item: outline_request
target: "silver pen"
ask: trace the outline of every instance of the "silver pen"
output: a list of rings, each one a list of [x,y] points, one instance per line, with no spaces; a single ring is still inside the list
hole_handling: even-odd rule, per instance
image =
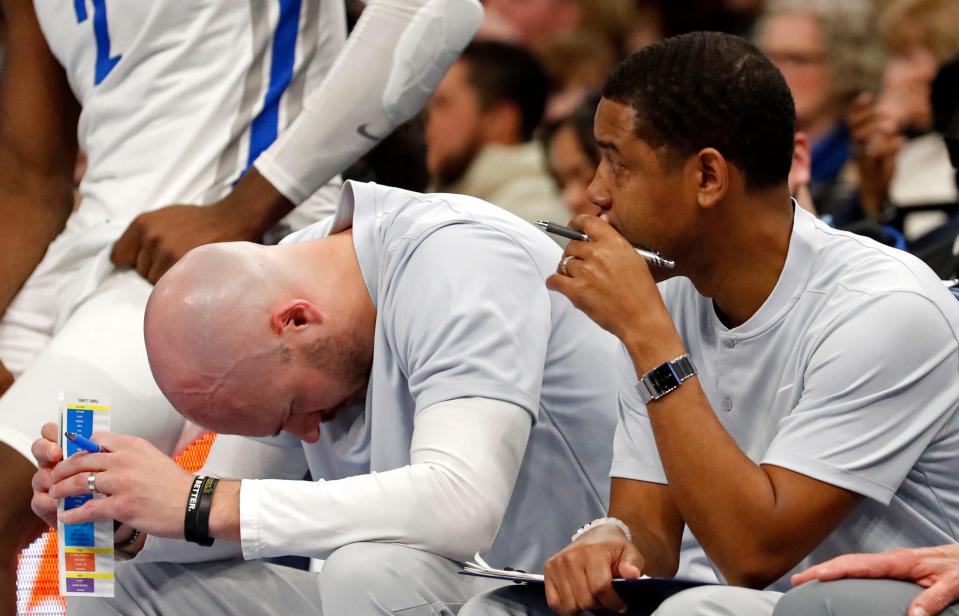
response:
[[[589,236],[577,230],[548,221],[543,220],[539,220],[534,223],[545,232],[578,241],[589,241]],[[673,269],[675,266],[675,261],[664,258],[658,252],[641,246],[633,245],[633,248],[650,264],[666,269]]]

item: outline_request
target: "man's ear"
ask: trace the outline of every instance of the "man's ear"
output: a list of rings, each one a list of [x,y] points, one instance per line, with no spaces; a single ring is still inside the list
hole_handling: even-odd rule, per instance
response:
[[[312,325],[320,325],[324,319],[323,313],[311,302],[301,299],[294,299],[287,301],[275,308],[271,316],[270,326],[277,335],[290,328],[299,329]]]
[[[693,159],[698,205],[703,208],[711,208],[721,201],[728,194],[730,179],[729,166],[727,161],[719,151],[714,148],[704,148]]]

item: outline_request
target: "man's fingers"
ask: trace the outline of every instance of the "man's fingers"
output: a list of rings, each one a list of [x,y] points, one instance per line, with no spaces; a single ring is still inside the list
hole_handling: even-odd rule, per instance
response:
[[[61,520],[64,524],[74,524],[112,518],[112,505],[111,498],[102,498],[98,499],[91,499],[79,507],[64,511]]]
[[[625,579],[637,579],[642,576],[642,571],[645,566],[645,560],[638,550],[633,546],[629,545],[625,549],[618,565],[618,572],[619,576]]]
[[[910,605],[907,616],[934,616],[940,613],[948,606],[959,598],[959,574],[945,576],[935,584],[919,594]]]
[[[136,264],[137,258],[141,248],[143,230],[139,218],[136,218],[127,228],[114,245],[111,255],[112,262],[118,267],[132,267]]]
[[[50,423],[44,426],[40,433],[44,437],[33,441],[33,445],[30,446],[30,452],[41,467],[51,467],[58,462],[63,459],[63,453],[54,440],[59,429],[56,424]],[[52,435],[50,428],[52,426]]]
[[[585,571],[586,579],[592,598],[592,603],[602,605],[606,610],[623,611],[627,606],[614,589],[612,583],[612,572],[608,562],[601,559],[594,559],[587,566]]]
[[[793,584],[801,584],[814,579],[822,581],[827,581],[845,578],[892,578],[899,579],[908,578],[909,565],[912,561],[908,555],[900,551],[895,551],[881,554],[859,554],[845,555],[815,566],[792,577]]]
[[[59,425],[54,422],[46,422],[41,429],[41,436],[45,439],[54,443],[59,442]]]
[[[578,613],[576,596],[573,585],[570,580],[568,574],[560,576],[554,580],[559,596],[559,608],[555,610],[564,614],[574,614]]]
[[[84,453],[72,456],[56,466],[53,470],[53,479],[56,484],[67,478],[81,473],[100,472],[107,469],[108,459],[105,457],[111,455],[107,453]]]
[[[110,432],[97,432],[92,435],[91,439],[99,444],[110,452],[116,452],[131,447],[138,441],[143,439],[122,434]]]
[[[609,223],[607,219],[591,215],[584,214],[575,217],[570,223],[570,226],[585,233],[589,236],[591,241],[600,241],[609,238],[622,237]]]
[[[51,470],[46,468],[40,468],[33,476],[31,480],[32,489],[36,492],[40,492],[44,493],[48,492],[53,483]]]
[[[54,484],[49,491],[51,497],[59,499],[91,493],[88,484],[87,480],[90,474],[94,474],[96,478],[96,492],[104,494],[112,494],[109,471],[85,471],[66,478]]]
[[[169,270],[177,261],[177,257],[169,253],[164,252],[156,255],[148,273],[146,278],[150,283],[155,285],[165,272]]]
[[[51,527],[56,527],[57,501],[48,495],[43,493],[35,493],[31,500],[31,508],[33,512]]]
[[[552,578],[547,578],[545,581],[545,592],[547,603],[552,610],[557,611],[561,608],[561,599],[560,594]]]
[[[135,268],[138,274],[145,279],[147,278],[153,263],[153,250],[146,246],[142,246],[136,257]]]

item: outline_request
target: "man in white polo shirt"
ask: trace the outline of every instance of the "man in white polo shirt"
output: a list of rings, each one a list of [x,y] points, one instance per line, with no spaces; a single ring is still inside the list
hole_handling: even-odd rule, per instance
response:
[[[147,308],[145,331],[150,364],[160,388],[182,414],[220,434],[203,473],[244,481],[222,481],[215,489],[208,529],[216,544],[201,548],[182,539],[205,540],[206,529],[186,529],[184,512],[194,480],[146,442],[114,434],[97,437],[110,453],[73,457],[50,470],[60,451],[46,439],[34,445],[42,466],[35,479],[34,509],[47,520],[55,515],[55,498],[93,484],[110,498],[65,513],[64,522],[86,515],[118,518],[152,536],[135,561],[119,567],[117,599],[108,606],[84,599],[75,613],[185,613],[202,603],[204,613],[247,613],[263,605],[272,613],[373,614],[455,609],[489,583],[458,575],[458,562],[481,550],[493,563],[541,569],[546,557],[564,545],[580,520],[601,514],[608,498],[608,473],[615,420],[617,341],[543,284],[561,255],[553,241],[519,218],[480,200],[458,195],[422,195],[392,188],[347,182],[336,215],[269,248],[247,243],[218,244],[192,251],[158,283]],[[269,557],[286,554],[329,557],[319,575],[243,560],[190,565],[138,564],[143,561],[186,561]],[[55,426],[47,424],[45,436],[55,440]],[[316,483],[301,480],[308,467]]]
[[[781,594],[764,590],[796,567],[845,553],[955,543],[959,526],[959,342],[959,306],[931,271],[913,256],[828,227],[790,201],[787,183],[794,132],[794,106],[782,76],[757,49],[737,37],[696,32],[647,47],[622,63],[607,80],[593,126],[603,156],[588,195],[602,210],[601,218],[579,217],[572,223],[591,239],[571,242],[557,274],[547,282],[622,340],[620,417],[615,442],[610,513],[625,523],[603,523],[578,537],[546,564],[546,601],[561,614],[625,608],[610,584],[610,577],[675,574],[681,526],[686,522],[729,586],[702,587],[677,594],[658,608],[656,616],[691,615],[769,616]],[[546,609],[526,592],[509,590],[476,599],[460,615],[495,614],[526,603],[530,611]],[[677,262],[674,272],[648,266],[629,243],[649,245]]]

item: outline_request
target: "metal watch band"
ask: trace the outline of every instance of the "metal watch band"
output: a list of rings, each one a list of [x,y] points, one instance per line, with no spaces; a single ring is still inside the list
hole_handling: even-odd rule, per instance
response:
[[[682,382],[695,375],[696,371],[688,355],[684,354],[676,359],[666,362],[644,374],[635,387],[644,405],[653,400],[657,400],[679,387]]]

